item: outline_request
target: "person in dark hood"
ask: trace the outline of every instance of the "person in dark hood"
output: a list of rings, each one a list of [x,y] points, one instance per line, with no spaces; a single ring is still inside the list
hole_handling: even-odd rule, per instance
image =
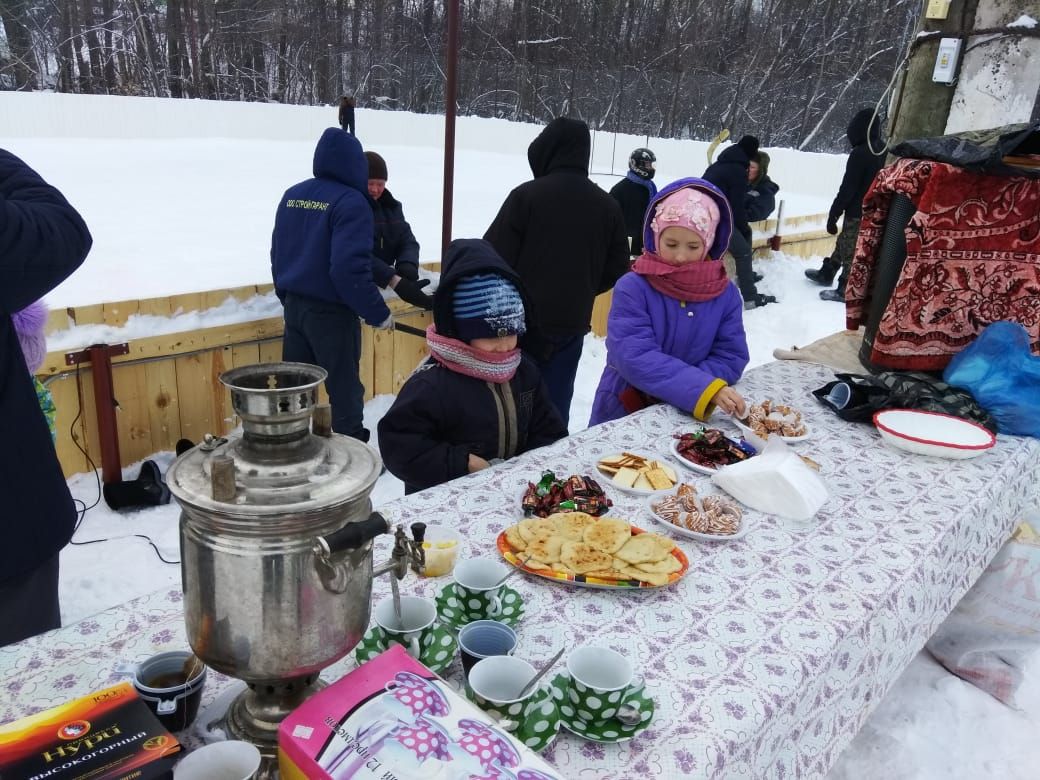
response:
[[[618,278],[629,269],[629,251],[622,212],[613,198],[588,179],[591,145],[589,127],[582,121],[559,117],[548,124],[528,148],[528,158],[534,179],[515,188],[507,197],[484,237],[521,279],[530,296],[533,310],[528,313],[540,336],[524,339],[523,347],[538,364],[553,401],[565,425],[568,421],[575,377],[585,335],[590,329],[591,315],[596,296],[611,289]]]
[[[389,277],[395,272],[402,277],[414,281],[419,279],[418,268],[420,247],[403,213],[403,206],[386,187],[388,172],[386,162],[382,156],[372,151],[365,151],[368,162],[368,192],[372,200],[374,227],[373,254],[389,268]],[[390,280],[384,270],[382,287]],[[381,280],[378,271],[374,270],[378,284]]]
[[[609,194],[618,202],[623,215],[630,248],[629,252],[632,257],[639,257],[643,251],[643,223],[649,202],[658,193],[654,182],[656,155],[648,148],[638,148],[632,152],[628,160],[629,170],[626,177],[613,186]]]
[[[841,184],[830,209],[826,229],[832,235],[839,235],[831,257],[825,258],[821,269],[809,269],[805,273],[810,280],[822,285],[829,286],[840,269],[841,273],[836,290],[821,290],[820,297],[825,300],[844,302],[847,280],[857,242],[862,214],[862,201],[875,177],[884,165],[884,153],[876,154],[884,148],[880,118],[876,118],[874,108],[864,108],[856,113],[847,128],[847,137],[852,149],[847,161]],[[840,234],[837,223],[842,216],[843,222]]]
[[[408,494],[488,467],[492,461],[504,460],[563,438],[568,433],[551,400],[535,364],[518,349],[518,339],[527,329],[527,308],[521,280],[485,240],[453,240],[445,253],[439,286],[434,296],[434,324],[426,328],[430,357],[411,375],[378,425],[379,446],[388,470],[404,482]]]
[[[317,364],[329,372],[325,383],[333,409],[333,430],[368,442],[369,431],[362,426],[364,388],[358,375],[361,344],[360,317],[373,327],[393,328],[393,318],[373,278],[372,243],[373,219],[367,191],[368,163],[357,138],[340,128],[328,128],[318,141],[313,158],[313,177],[286,190],[277,208],[271,246],[271,264],[275,290],[284,307],[283,360]]]
[[[752,233],[744,203],[748,190],[750,161],[758,155],[759,140],[753,136],[745,135],[739,141],[722,152],[717,161],[711,164],[703,174],[703,178],[713,184],[721,190],[730,204],[733,216],[733,230],[728,250],[734,259],[738,278],[738,284],[746,309],[757,308],[777,301],[774,296],[762,294],[757,291],[752,262]]]
[[[58,459],[27,361],[35,359],[19,339],[28,307],[58,285],[81,265],[91,248],[92,238],[82,218],[58,190],[44,181],[33,169],[13,154],[0,149],[0,426],[9,445],[0,449],[0,489],[4,543],[0,553],[0,647],[60,626],[59,553],[73,536],[77,512]],[[38,350],[46,351],[45,339],[41,335]]]
[[[748,183],[748,188],[744,203],[745,213],[749,223],[768,219],[776,207],[776,196],[780,187],[768,177],[770,158],[766,152],[760,150],[755,157],[749,162]]]

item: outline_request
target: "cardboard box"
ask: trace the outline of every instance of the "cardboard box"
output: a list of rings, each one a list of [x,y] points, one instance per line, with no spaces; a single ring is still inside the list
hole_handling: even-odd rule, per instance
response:
[[[563,780],[554,768],[499,727],[487,714],[454,692],[445,682],[409,655],[400,645],[395,645],[309,699],[282,722],[279,731],[279,765],[281,780],[416,780],[461,780],[487,776],[543,780]]]
[[[164,728],[129,683],[121,683],[0,727],[0,778],[14,780],[156,780],[172,777],[172,768],[181,749],[177,739]]]

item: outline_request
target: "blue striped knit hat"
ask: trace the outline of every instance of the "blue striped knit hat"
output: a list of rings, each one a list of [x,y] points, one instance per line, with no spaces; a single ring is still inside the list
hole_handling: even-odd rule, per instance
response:
[[[492,338],[524,334],[526,330],[524,305],[518,290],[510,281],[496,274],[489,273],[464,276],[456,285],[453,294],[454,325],[457,339],[468,343],[477,338]]]

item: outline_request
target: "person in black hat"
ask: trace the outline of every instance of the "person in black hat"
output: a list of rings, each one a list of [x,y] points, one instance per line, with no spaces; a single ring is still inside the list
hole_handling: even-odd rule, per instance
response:
[[[518,349],[518,338],[528,330],[526,298],[519,277],[485,240],[453,240],[445,254],[439,286],[434,296],[434,324],[426,329],[430,357],[411,375],[378,425],[379,448],[388,470],[404,482],[407,494],[489,467],[492,462],[504,460],[564,438],[567,433],[535,364]]]
[[[733,230],[728,250],[733,256],[737,270],[738,284],[746,309],[757,308],[777,301],[774,296],[762,294],[757,291],[752,262],[752,233],[745,207],[745,200],[748,189],[750,161],[758,155],[759,143],[757,137],[745,135],[739,141],[722,152],[717,160],[706,169],[702,177],[721,190],[728,200],[733,217]]]
[[[373,255],[393,272],[405,279],[416,281],[419,277],[418,269],[420,246],[403,214],[403,206],[386,187],[388,173],[385,159],[376,152],[366,150],[365,155],[368,162],[368,192],[372,200],[374,228]],[[377,269],[374,273],[378,282],[387,275],[387,270]]]

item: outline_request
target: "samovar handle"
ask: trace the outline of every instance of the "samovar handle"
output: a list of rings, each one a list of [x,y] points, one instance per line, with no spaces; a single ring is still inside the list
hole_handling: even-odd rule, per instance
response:
[[[391,532],[393,526],[381,513],[374,511],[367,519],[353,523],[348,523],[340,529],[326,536],[318,536],[315,542],[317,554],[321,557],[326,558],[337,552],[350,549],[357,549],[367,542],[382,534]]]

